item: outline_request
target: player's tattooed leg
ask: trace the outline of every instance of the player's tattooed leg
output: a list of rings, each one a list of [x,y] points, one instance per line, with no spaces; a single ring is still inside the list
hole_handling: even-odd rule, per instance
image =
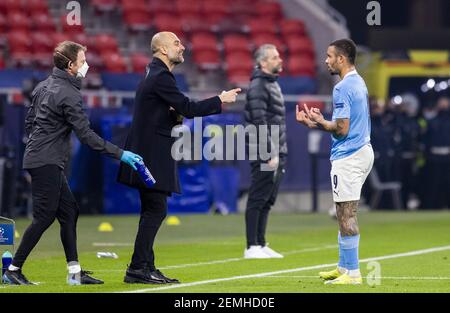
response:
[[[359,234],[359,230],[357,220],[357,213],[358,201],[350,201],[346,202],[342,202],[336,203],[336,212],[339,225],[340,233],[341,231],[341,236],[354,236]]]

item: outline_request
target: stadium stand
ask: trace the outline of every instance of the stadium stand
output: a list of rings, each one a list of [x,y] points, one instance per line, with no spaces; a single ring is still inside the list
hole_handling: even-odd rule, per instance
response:
[[[39,70],[48,70],[52,67],[51,57],[52,49],[57,42],[69,39],[82,43],[88,47],[88,61],[93,73],[107,72],[120,73],[134,72],[141,73],[145,70],[145,63],[149,61],[148,40],[156,31],[169,30],[177,33],[187,48],[186,54],[186,72],[195,71],[199,75],[208,72],[222,73],[222,83],[246,87],[253,65],[252,54],[257,47],[265,43],[272,43],[276,45],[285,63],[285,70],[282,76],[304,76],[315,80],[315,54],[312,42],[303,21],[284,17],[282,5],[278,1],[256,0],[219,0],[215,1],[197,0],[85,0],[93,8],[83,13],[83,17],[90,22],[79,25],[69,25],[66,21],[67,10],[54,0],[5,0],[0,2],[0,55],[2,59],[1,66],[8,69],[29,67]],[[90,18],[97,15],[117,13],[123,23],[118,23],[113,19],[106,25],[101,26],[100,19]],[[243,59],[234,60],[235,56]]]

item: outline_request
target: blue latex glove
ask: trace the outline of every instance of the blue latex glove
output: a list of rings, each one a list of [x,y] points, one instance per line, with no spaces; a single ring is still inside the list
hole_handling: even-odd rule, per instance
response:
[[[135,170],[137,170],[135,163],[136,163],[143,160],[144,159],[140,156],[129,151],[124,151],[121,157],[121,161],[129,165],[130,166]]]

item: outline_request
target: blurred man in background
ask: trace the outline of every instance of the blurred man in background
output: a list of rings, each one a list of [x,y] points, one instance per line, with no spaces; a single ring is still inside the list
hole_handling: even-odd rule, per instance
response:
[[[268,247],[265,236],[268,220],[269,212],[276,199],[281,181],[285,171],[287,152],[285,115],[284,100],[277,79],[282,70],[283,62],[275,46],[270,44],[265,44],[258,48],[255,54],[256,68],[252,75],[249,89],[247,93],[247,101],[245,109],[245,117],[246,125],[264,126],[268,128],[267,137],[258,136],[259,145],[273,146],[270,130],[272,125],[279,126],[278,155],[272,156],[270,160],[262,160],[259,154],[260,148],[256,147],[258,154],[257,160],[251,162],[251,185],[249,191],[245,218],[247,246],[244,252],[244,258],[252,259],[269,258],[283,258],[281,254]],[[267,163],[269,170],[261,168],[261,163]],[[248,145],[256,144],[249,140]],[[248,147],[250,152],[252,147]]]
[[[64,41],[57,45],[53,55],[54,67],[51,75],[44,81],[38,84],[32,94],[32,101],[26,117],[25,126],[28,137],[23,160],[23,168],[30,173],[32,180],[33,221],[24,233],[22,240],[10,266],[2,278],[5,283],[17,285],[28,285],[33,284],[22,274],[22,268],[28,256],[48,227],[57,219],[61,226],[61,239],[65,252],[69,273],[67,282],[71,285],[88,284],[102,284],[103,282],[88,275],[88,272],[82,270],[78,260],[76,237],[76,227],[79,211],[78,206],[71,191],[64,173],[64,169],[69,158],[71,134],[73,130],[80,141],[94,150],[120,160],[135,168],[134,163],[142,159],[137,155],[121,149],[98,136],[90,127],[89,120],[82,107],[81,79],[85,77],[89,68],[85,55],[86,47],[72,41]]]
[[[159,271],[155,266],[153,246],[156,235],[167,213],[167,198],[173,192],[180,193],[177,166],[176,162],[171,155],[171,148],[176,139],[171,134],[172,128],[180,123],[179,115],[190,118],[221,113],[223,103],[230,103],[235,102],[237,94],[241,89],[234,89],[196,103],[180,92],[176,84],[175,78],[172,72],[175,66],[184,62],[183,55],[185,48],[178,37],[172,32],[160,32],[153,36],[151,43],[153,58],[145,78],[140,84],[136,93],[133,119],[130,132],[127,138],[125,147],[142,155],[145,163],[156,180],[155,186],[148,188],[136,173],[128,168],[121,165],[117,181],[139,190],[141,205],[141,214],[131,263],[126,271],[124,282],[129,283],[160,284],[169,283],[179,283],[177,279],[169,278]]]
[[[436,116],[432,118],[428,121],[427,130],[424,139],[425,146],[426,164],[424,171],[425,174],[423,207],[427,209],[445,208],[450,208],[450,100],[446,97],[442,97],[438,99],[436,106]]]

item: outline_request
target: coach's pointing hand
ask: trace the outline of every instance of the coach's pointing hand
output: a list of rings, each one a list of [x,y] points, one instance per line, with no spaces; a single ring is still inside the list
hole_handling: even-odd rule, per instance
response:
[[[241,90],[240,88],[236,88],[228,91],[223,91],[219,96],[219,97],[223,104],[224,103],[234,103],[236,100],[237,95]]]

